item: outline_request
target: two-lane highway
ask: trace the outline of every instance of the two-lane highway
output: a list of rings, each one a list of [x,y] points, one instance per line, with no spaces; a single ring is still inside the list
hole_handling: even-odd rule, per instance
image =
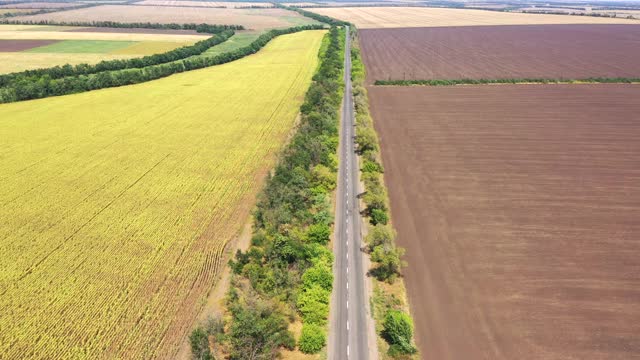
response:
[[[332,313],[329,343],[329,360],[346,360],[350,359],[369,360],[367,299],[365,292],[365,281],[361,248],[361,221],[357,196],[359,189],[358,173],[359,169],[355,151],[354,135],[355,125],[351,78],[351,59],[350,55],[351,41],[348,27],[346,27],[344,74],[345,87],[342,112],[340,146],[340,163],[337,195],[335,244],[334,287],[331,309]]]

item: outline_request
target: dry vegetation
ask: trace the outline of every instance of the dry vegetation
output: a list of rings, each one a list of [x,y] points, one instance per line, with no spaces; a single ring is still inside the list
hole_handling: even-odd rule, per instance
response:
[[[292,128],[317,63],[323,31],[308,31],[276,38],[259,53],[228,64],[190,72],[147,83],[38,100],[0,105],[0,135],[3,160],[0,164],[0,246],[3,250],[0,259],[0,358],[5,359],[117,359],[170,358],[192,326],[224,261],[222,255],[226,242],[235,237],[247,220],[264,176]]]
[[[310,11],[354,23],[359,28],[393,28],[418,27],[467,26],[545,24],[638,24],[637,20],[559,15],[546,15],[500,12],[464,9],[405,7],[356,7],[352,8],[315,8]]]
[[[640,351],[640,269],[637,256],[640,251],[640,146],[639,138],[640,85],[518,85],[445,87],[370,87],[373,114],[382,140],[382,152],[399,244],[407,248],[405,278],[416,325],[417,340],[425,357],[437,359],[633,359]]]
[[[619,77],[640,78],[640,46],[640,25],[520,25],[508,26],[385,29],[369,29],[360,31],[364,61],[367,67],[369,83],[377,80],[466,79],[556,78],[579,79],[591,77]]]
[[[43,20],[66,21],[114,21],[130,23],[135,22],[147,22],[152,18],[154,22],[165,23],[186,23],[233,24],[243,25],[248,29],[262,30],[270,28],[287,28],[292,26],[312,22],[307,18],[303,17],[297,13],[282,9],[231,9],[155,6],[102,5],[93,7],[31,16],[14,17],[18,20],[31,20],[36,21]]]

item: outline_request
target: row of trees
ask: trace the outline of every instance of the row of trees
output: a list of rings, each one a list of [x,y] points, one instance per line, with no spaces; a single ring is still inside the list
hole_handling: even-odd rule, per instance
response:
[[[497,79],[443,79],[421,80],[376,80],[374,85],[381,86],[441,86],[464,85],[502,84],[545,84],[576,83],[636,83],[640,82],[640,78],[630,78],[616,77],[612,78],[602,77],[592,77],[583,79],[543,78],[519,78]]]
[[[210,57],[206,56],[193,56],[182,60],[138,68],[126,69],[114,71],[107,71],[94,74],[65,77],[54,79],[48,74],[34,79],[28,78],[19,79],[0,89],[0,103],[4,103],[63,95],[106,88],[135,84],[166,77],[173,74],[221,64],[236,60],[256,52],[266,45],[273,38],[282,35],[302,31],[323,28],[319,25],[308,25],[279,30],[272,30],[260,36],[250,44],[240,49]]]
[[[357,129],[356,140],[361,161],[361,176],[364,183],[366,192],[363,197],[365,205],[364,215],[368,216],[371,226],[365,240],[366,248],[375,267],[369,272],[378,280],[394,283],[406,264],[402,259],[405,250],[395,245],[396,234],[389,222],[388,198],[386,188],[382,181],[383,167],[379,160],[379,143],[369,111],[368,97],[364,85],[365,71],[357,41],[355,41],[351,51],[352,61],[352,77]],[[388,354],[393,357],[399,357],[415,354],[417,350],[412,344],[413,324],[409,315],[396,303],[385,305],[382,335],[389,345]]]
[[[166,30],[192,30],[201,33],[217,34],[226,30],[244,30],[245,28],[241,25],[230,25],[210,24],[200,23],[202,24],[190,23],[183,24],[173,23],[162,23],[140,22],[126,23],[110,21],[67,21],[45,20],[5,20],[0,22],[4,24],[27,25],[65,26],[90,27],[123,28],[136,28]],[[87,5],[91,7],[96,5]],[[80,7],[86,7],[84,5]]]
[[[326,345],[326,330],[333,279],[332,269],[333,255],[327,246],[330,239],[333,220],[331,195],[337,184],[337,158],[339,111],[342,96],[343,40],[344,31],[333,26],[323,41],[320,53],[321,62],[301,108],[301,118],[296,132],[283,151],[258,200],[254,215],[254,232],[250,247],[246,252],[238,251],[229,264],[233,273],[232,285],[227,299],[231,317],[227,331],[216,346],[223,346],[232,359],[276,358],[280,348],[292,349],[297,345],[293,336],[287,329],[289,323],[300,316],[303,323],[302,333],[297,343],[298,348],[305,353],[317,353]]]

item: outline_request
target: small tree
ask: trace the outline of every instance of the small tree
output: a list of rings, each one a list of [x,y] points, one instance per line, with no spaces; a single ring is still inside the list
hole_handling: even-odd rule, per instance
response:
[[[413,322],[407,314],[398,310],[389,310],[385,316],[383,323],[383,330],[382,334],[385,339],[391,346],[389,350],[390,355],[412,354],[416,352],[416,350],[411,343],[413,334]]]
[[[314,224],[309,227],[307,233],[307,237],[310,242],[325,245],[329,242],[331,233],[331,229],[328,224],[322,223]]]
[[[372,227],[369,233],[366,237],[366,241],[368,244],[371,251],[377,246],[382,245],[392,244],[396,234],[393,229],[389,226],[379,224],[373,227]]]
[[[388,223],[389,217],[386,211],[382,209],[373,209],[371,210],[370,219],[370,223],[373,225],[381,224],[385,225]]]
[[[309,324],[304,324],[303,327],[301,336],[299,340],[299,348],[303,353],[310,354],[314,354],[319,352],[325,346],[326,342],[326,335],[323,329],[317,325]]]
[[[404,249],[396,247],[391,244],[381,245],[375,247],[371,255],[371,260],[377,263],[378,265],[372,272],[377,279],[381,281],[387,281],[390,283],[394,282],[402,267],[407,265],[400,259],[404,254]]]

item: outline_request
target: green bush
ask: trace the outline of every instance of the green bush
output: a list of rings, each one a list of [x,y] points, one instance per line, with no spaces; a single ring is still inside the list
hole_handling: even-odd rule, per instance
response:
[[[381,224],[385,225],[388,223],[389,219],[388,215],[386,211],[382,209],[373,209],[371,210],[370,219],[370,223],[373,225]]]
[[[310,242],[325,245],[329,242],[331,234],[331,228],[327,224],[321,223],[319,224],[314,224],[309,227],[307,234],[307,238]]]
[[[402,267],[405,266],[405,262],[400,259],[404,254],[404,249],[396,247],[392,244],[388,244],[386,245],[382,245],[376,246],[371,254],[371,260],[377,263],[377,266],[372,270],[372,274],[380,281],[386,281],[390,283],[394,282]]]
[[[319,352],[325,346],[326,342],[326,334],[324,330],[319,326],[311,324],[304,324],[302,329],[302,333],[299,342],[299,348],[303,353],[310,354],[314,354]]]
[[[405,354],[412,354],[416,352],[416,350],[411,344],[413,333],[413,323],[408,314],[398,310],[389,310],[385,316],[383,323],[383,332],[382,334],[385,339],[391,346],[389,350],[389,355],[395,356]]]
[[[361,171],[367,173],[379,173],[383,172],[383,170],[382,166],[378,163],[377,162],[366,159],[363,163]]]
[[[314,285],[309,288],[307,288],[299,294],[297,301],[297,306],[302,316],[304,323],[310,323],[322,325],[326,324],[329,312],[330,290],[324,289],[318,285]]]
[[[313,266],[306,270],[302,277],[303,284],[304,288],[310,288],[315,285],[319,286],[326,290],[332,290],[333,277],[332,270],[329,264],[326,264],[322,262],[318,262]]]
[[[365,239],[371,252],[374,248],[380,245],[393,244],[393,239],[394,241],[396,235],[394,230],[390,226],[386,226],[382,224],[379,224],[372,227]]]

